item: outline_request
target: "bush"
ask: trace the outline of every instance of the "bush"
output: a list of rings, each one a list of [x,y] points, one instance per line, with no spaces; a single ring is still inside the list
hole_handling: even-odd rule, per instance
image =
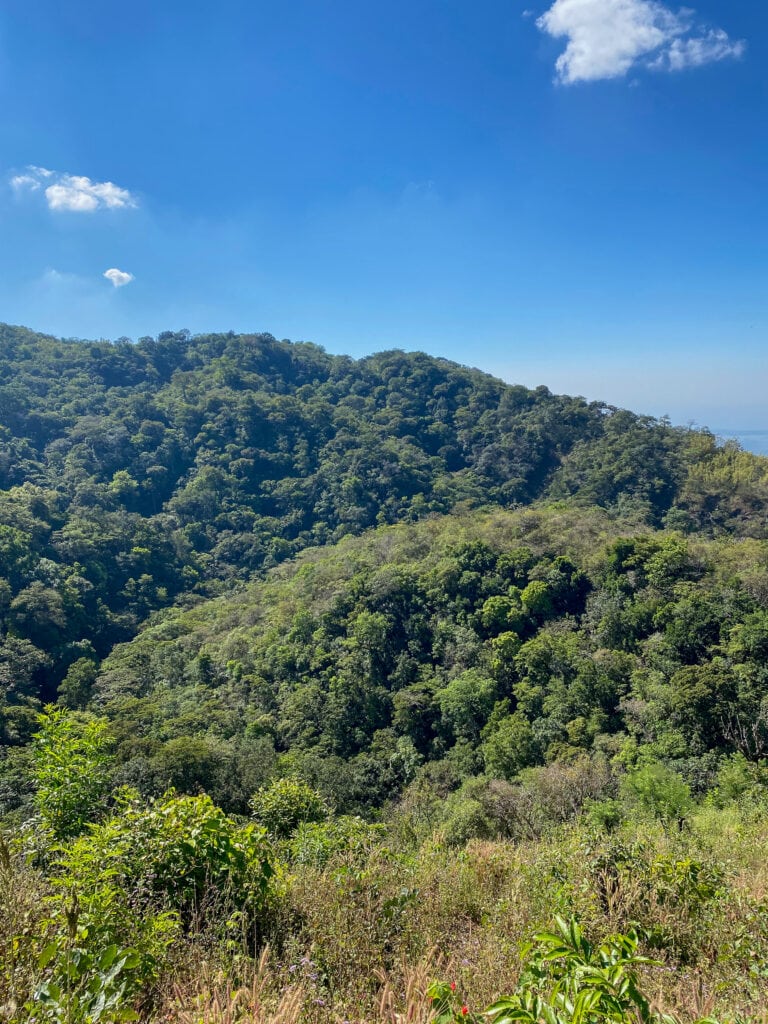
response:
[[[250,805],[254,818],[273,835],[283,838],[293,835],[302,823],[321,822],[328,817],[330,810],[320,793],[302,780],[294,778],[283,778],[275,781],[268,787],[259,789],[251,799]]]
[[[77,717],[66,711],[51,706],[39,717],[40,729],[33,737],[31,765],[33,781],[36,787],[34,801],[44,826],[58,840],[78,835],[86,824],[101,815],[105,807],[104,800],[109,789],[112,760],[110,751],[111,745],[106,720],[81,716]]]
[[[342,816],[333,818],[320,822],[304,822],[299,825],[290,844],[290,852],[292,860],[295,864],[308,865],[318,868],[324,867],[331,859],[343,855],[357,859],[367,857],[381,838],[385,826],[369,824],[359,817]]]
[[[69,932],[83,957],[98,957],[109,945],[135,952],[138,960],[131,976],[134,986],[150,987],[162,971],[173,943],[182,933],[197,933],[205,929],[224,938],[235,935],[252,945],[266,926],[271,897],[270,882],[274,870],[264,830],[252,824],[238,825],[205,797],[178,797],[171,793],[146,806],[127,796],[118,812],[69,844],[61,853],[52,880],[54,891],[50,929],[59,935]]]
[[[693,804],[690,788],[678,774],[658,762],[641,768],[629,774],[623,781],[621,791],[628,802],[659,819],[668,822],[675,820],[681,821],[691,809]]]
[[[443,835],[445,843],[449,846],[458,847],[465,845],[470,839],[491,837],[494,833],[494,826],[481,802],[471,797],[457,795],[451,802],[451,808],[444,826]]]
[[[75,841],[60,860],[59,884],[85,893],[96,892],[106,880],[119,878],[127,892],[144,895],[161,907],[179,913],[186,919],[202,911],[208,901],[230,900],[241,908],[256,912],[263,903],[273,869],[264,831],[255,825],[239,825],[220,810],[207,796],[179,797],[172,792],[147,805],[129,798],[118,814]]]

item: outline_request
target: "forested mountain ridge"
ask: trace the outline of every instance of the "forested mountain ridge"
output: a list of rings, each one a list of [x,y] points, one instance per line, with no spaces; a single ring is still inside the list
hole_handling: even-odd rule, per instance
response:
[[[132,637],[142,621],[158,609],[212,595],[313,545],[332,543],[382,524],[412,521],[460,508],[525,505],[550,498],[603,507],[616,517],[639,524],[763,537],[767,531],[768,462],[732,447],[718,448],[713,436],[596,403],[506,384],[479,371],[419,353],[387,352],[359,360],[329,355],[316,346],[278,341],[269,335],[165,333],[136,343],[64,341],[0,325],[0,682],[5,693],[2,729],[5,742],[23,742],[32,726],[31,708],[84,687],[113,646]]]
[[[311,780],[337,808],[368,814],[415,782],[445,794],[476,775],[511,781],[529,767],[598,754],[631,766],[639,756],[672,763],[699,789],[712,782],[722,755],[737,753],[757,761],[768,753],[768,705],[764,656],[768,634],[768,542],[687,540],[680,534],[647,529],[627,536],[626,526],[599,509],[555,507],[443,517],[415,524],[380,528],[334,546],[310,550],[234,595],[213,600],[186,611],[169,611],[106,659],[89,695],[90,707],[110,716],[127,782],[152,788],[204,789],[229,808],[243,809],[250,793],[276,775],[296,773]]]

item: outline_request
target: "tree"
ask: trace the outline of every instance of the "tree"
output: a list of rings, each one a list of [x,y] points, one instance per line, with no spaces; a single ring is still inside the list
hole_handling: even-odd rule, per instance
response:
[[[494,680],[484,675],[477,669],[468,669],[449,682],[437,695],[438,701],[443,719],[457,739],[463,739],[476,742],[493,708],[497,695],[497,685]]]
[[[97,665],[92,659],[83,657],[76,660],[69,668],[66,675],[59,688],[58,702],[61,706],[71,709],[84,709],[89,702],[97,675]]]
[[[483,748],[487,773],[497,778],[511,780],[525,768],[535,765],[540,761],[541,755],[531,725],[522,713],[517,712],[501,721],[498,727],[486,741]]]
[[[543,620],[549,617],[553,611],[553,597],[550,586],[542,580],[532,580],[524,589],[521,594],[521,600],[523,608],[527,614],[536,619]]]
[[[112,763],[110,739],[107,720],[81,716],[76,717],[67,711],[50,706],[39,717],[40,730],[32,738],[32,776],[36,789],[34,802],[44,825],[58,839],[70,838],[81,833],[87,822],[98,819],[104,811],[104,800],[109,790]]]

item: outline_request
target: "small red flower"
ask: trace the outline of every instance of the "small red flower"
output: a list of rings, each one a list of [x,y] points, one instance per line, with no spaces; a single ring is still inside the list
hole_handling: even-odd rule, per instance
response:
[[[465,1016],[469,1013],[468,1007],[465,1003],[461,1008],[461,1013],[464,1017]]]
[[[450,986],[451,991],[455,991],[456,989],[456,982],[451,981]]]

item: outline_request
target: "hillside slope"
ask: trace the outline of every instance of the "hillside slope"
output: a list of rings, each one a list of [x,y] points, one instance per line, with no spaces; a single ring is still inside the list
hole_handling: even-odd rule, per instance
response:
[[[697,789],[713,778],[720,756],[737,751],[754,760],[768,752],[765,651],[768,646],[768,543],[763,541],[688,541],[681,534],[647,530],[632,533],[602,510],[556,507],[441,517],[417,524],[386,527],[305,554],[238,592],[186,611],[164,613],[131,643],[117,647],[104,663],[89,705],[113,719],[126,781],[159,791],[171,784],[187,792],[203,788],[232,809],[243,809],[250,793],[274,775],[298,770],[342,809],[370,813],[416,780],[446,793],[477,773],[510,780],[528,767],[596,752],[632,764],[640,755],[674,763]]]
[[[129,640],[153,611],[223,593],[310,546],[330,544],[381,525],[415,521],[460,509],[509,508],[558,498],[576,506],[599,505],[613,517],[642,526],[668,525],[684,531],[764,537],[768,531],[768,461],[731,447],[718,448],[711,434],[683,429],[597,403],[506,384],[480,372],[419,353],[387,352],[357,361],[261,335],[167,333],[133,343],[63,341],[0,325],[0,674],[1,740],[8,745],[27,742],[41,702],[60,699],[76,704],[91,686],[99,663],[115,645]]]

